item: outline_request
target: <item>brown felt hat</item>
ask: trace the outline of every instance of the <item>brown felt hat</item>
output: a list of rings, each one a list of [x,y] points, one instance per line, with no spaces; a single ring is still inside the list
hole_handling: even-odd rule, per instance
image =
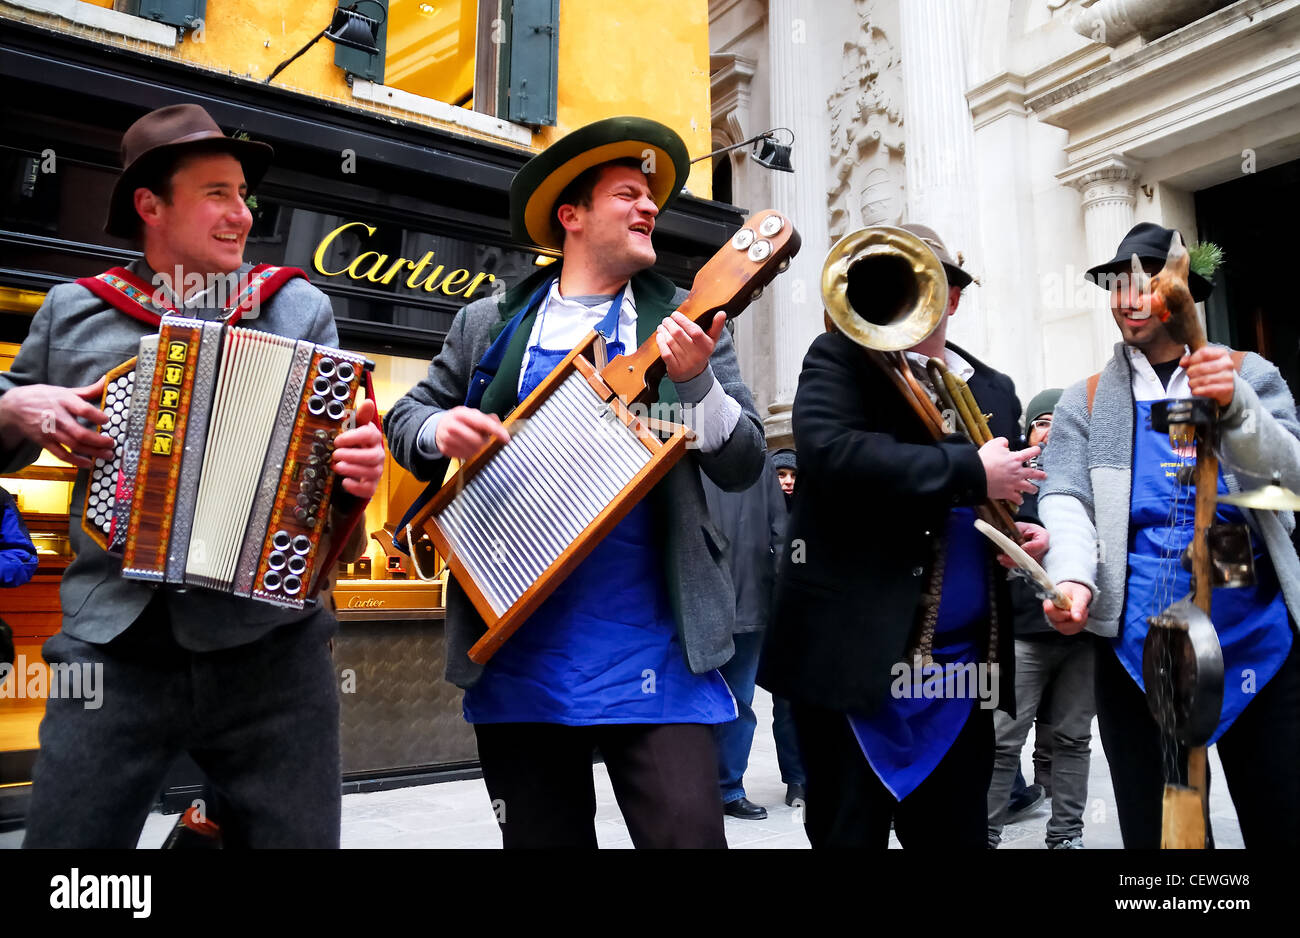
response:
[[[974,278],[960,266],[958,262],[951,257],[947,249],[937,232],[925,225],[912,223],[905,223],[898,226],[919,237],[935,254],[943,266],[948,279],[949,285],[964,289]]]
[[[105,232],[119,237],[133,238],[140,222],[134,206],[134,192],[165,162],[192,148],[211,148],[215,144],[235,156],[242,164],[247,185],[251,191],[262,179],[275,152],[268,144],[226,136],[205,109],[196,104],[178,104],[157,109],[138,119],[123,135],[121,146],[122,172],[113,189]]]

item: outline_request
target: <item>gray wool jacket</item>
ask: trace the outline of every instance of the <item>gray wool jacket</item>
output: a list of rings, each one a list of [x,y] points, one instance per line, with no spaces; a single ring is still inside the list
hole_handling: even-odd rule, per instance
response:
[[[1039,500],[1039,515],[1050,534],[1051,546],[1044,564],[1053,581],[1078,581],[1093,591],[1086,630],[1108,638],[1118,634],[1125,599],[1135,410],[1132,368],[1122,343],[1100,374],[1090,418],[1084,381],[1067,388],[1056,408],[1049,446],[1045,447],[1045,480]],[[1233,402],[1220,416],[1222,472],[1231,492],[1265,485],[1274,471],[1280,472],[1283,486],[1300,491],[1300,427],[1292,395],[1277,368],[1257,354],[1247,353],[1235,378]],[[1295,525],[1293,513],[1242,509],[1255,538],[1263,543],[1276,570],[1291,618],[1300,620],[1300,561],[1290,537]]]
[[[689,383],[711,386],[710,370],[727,394],[741,405],[742,413],[729,438],[717,452],[704,453],[692,448],[649,494],[656,518],[665,578],[681,645],[688,665],[694,673],[705,673],[727,662],[734,653],[732,635],[736,612],[733,585],[726,561],[727,541],[710,518],[700,476],[701,471],[724,490],[735,491],[748,487],[759,477],[764,465],[765,440],[760,419],[741,376],[729,333],[724,330],[704,375]],[[390,409],[384,420],[385,435],[394,458],[423,481],[441,481],[447,461],[429,458],[416,446],[420,429],[429,416],[462,404],[474,371],[501,327],[526,301],[541,277],[533,276],[498,299],[490,296],[470,303],[459,312],[426,376]],[[487,628],[471,602],[452,576],[446,598],[447,680],[463,688],[477,682],[483,668],[468,659],[468,651]],[[687,294],[661,277],[647,272],[635,276],[631,283],[636,305],[638,342],[643,342],[662,318],[678,306]],[[528,315],[521,324],[496,380],[509,385],[509,404],[514,404],[513,384],[535,313]],[[665,378],[660,390],[661,400],[679,390],[684,400],[695,400],[686,385],[675,386]],[[544,277],[556,274],[550,267]]]
[[[95,644],[108,643],[132,624],[159,589],[165,590],[174,634],[179,644],[192,651],[207,651],[234,647],[258,640],[278,626],[298,622],[317,614],[316,607],[294,610],[206,589],[180,590],[122,577],[120,559],[104,552],[80,525],[89,470],[79,471],[73,488],[69,532],[75,558],[65,571],[60,586],[63,631],[75,638]],[[47,384],[73,388],[91,385],[111,369],[137,354],[140,337],[158,332],[156,328],[112,308],[76,282],[52,287],[36,315],[10,371],[0,374],[0,395],[18,385]],[[257,318],[245,318],[238,325],[337,347],[338,338],[328,297],[304,279],[296,278],[285,283],[260,309]],[[0,472],[12,472],[33,462],[42,450],[32,442],[8,450],[0,445]],[[130,269],[148,282],[154,274],[139,260]]]

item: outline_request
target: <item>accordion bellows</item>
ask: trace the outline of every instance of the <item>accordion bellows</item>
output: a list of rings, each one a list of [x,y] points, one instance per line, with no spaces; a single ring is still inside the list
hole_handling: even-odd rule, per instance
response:
[[[356,393],[367,363],[364,358],[311,343],[211,322],[167,317],[156,335],[142,338],[138,357],[109,373],[102,407],[110,416],[103,430],[118,444],[115,462],[97,461],[87,490],[83,526],[107,551],[121,554],[123,577],[204,587],[300,609],[312,591],[315,558],[327,518],[334,477],[330,464],[334,438],[352,416]]]

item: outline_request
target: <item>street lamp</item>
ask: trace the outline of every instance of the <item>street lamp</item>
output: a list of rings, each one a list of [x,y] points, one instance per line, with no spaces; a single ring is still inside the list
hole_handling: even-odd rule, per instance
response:
[[[372,2],[386,15],[386,10],[378,0],[359,0],[348,7],[336,7],[330,24],[293,55],[278,65],[263,83],[269,83],[283,70],[324,36],[337,44],[360,51],[368,55],[375,55],[380,52],[377,44],[378,28],[383,22],[356,12],[356,7],[363,2]]]
[[[738,143],[719,149],[690,161],[692,163],[703,161],[719,154],[757,143],[758,144],[750,154],[751,159],[768,169],[790,173],[794,172],[790,159],[794,138],[793,132],[786,127],[770,129]],[[777,143],[774,136],[777,131],[783,131],[791,137],[788,144]]]

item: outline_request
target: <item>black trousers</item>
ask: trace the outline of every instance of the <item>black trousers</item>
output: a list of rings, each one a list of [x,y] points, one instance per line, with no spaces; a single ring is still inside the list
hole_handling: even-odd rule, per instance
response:
[[[475,728],[484,779],[507,848],[597,847],[594,820],[596,805],[592,767],[595,749],[601,752],[620,808],[636,848],[726,848],[723,813],[718,781],[718,761],[712,726],[699,724],[569,726],[543,723],[475,724]]]
[[[994,754],[993,711],[976,706],[951,748],[928,778],[899,802],[880,781],[864,755],[844,713],[795,703],[793,713],[807,777],[805,819],[805,830],[813,847],[887,849],[891,820],[902,846],[926,850],[987,849],[987,793],[992,773]]]
[[[338,848],[341,798],[338,685],[327,642],[337,625],[325,610],[300,623],[281,627],[250,644],[213,652],[189,652],[175,642],[165,604],[159,596],[125,632],[107,644],[86,643],[59,632],[45,643],[43,653],[47,663],[101,668],[103,697],[96,708],[76,698],[50,698],[40,729],[40,751],[35,764],[24,847],[134,848],[169,767],[181,751],[188,751],[221,796],[225,807],[219,822],[240,833],[238,841],[252,847]]]
[[[1277,674],[1262,688],[1216,744],[1247,848],[1297,848],[1300,844],[1300,773],[1296,763],[1300,742],[1300,639],[1293,638],[1291,651]],[[1124,845],[1129,849],[1158,849],[1160,845],[1164,771],[1161,735],[1148,707],[1144,693],[1126,671],[1108,643],[1100,643],[1096,665],[1096,697],[1100,733],[1110,769]],[[1177,763],[1185,774],[1186,750],[1179,746]],[[1226,674],[1226,682],[1245,680],[1243,675]]]

